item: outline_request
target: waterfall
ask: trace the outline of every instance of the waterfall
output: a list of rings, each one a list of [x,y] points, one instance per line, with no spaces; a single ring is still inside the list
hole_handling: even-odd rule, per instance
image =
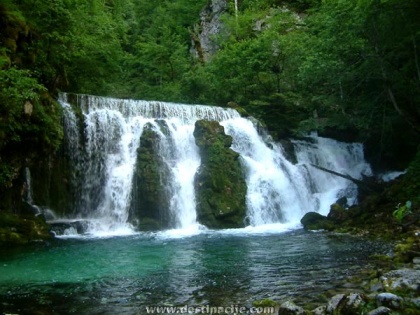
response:
[[[30,169],[27,167],[25,167],[24,172],[24,179],[25,186],[24,197],[24,201],[31,205],[33,204],[32,184]]]
[[[326,214],[331,204],[341,197],[347,197],[352,203],[357,200],[357,188],[349,181],[315,169],[309,165],[314,164],[359,178],[370,173],[370,166],[364,161],[362,146],[358,144],[346,144],[313,136],[305,140],[293,141],[298,163],[294,164],[287,160],[280,145],[262,138],[252,121],[241,117],[235,110],[203,105],[189,105],[161,102],[126,100],[83,95],[74,96],[77,105],[70,106],[67,94],[62,94],[59,100],[63,108],[66,150],[74,174],[71,180],[75,196],[74,213],[68,217],[89,220],[88,234],[113,233],[118,234],[133,231],[128,221],[135,165],[141,137],[145,128],[151,128],[159,138],[159,156],[170,172],[168,179],[164,184],[167,193],[171,224],[176,229],[197,228],[195,206],[194,176],[200,164],[200,158],[193,134],[195,122],[200,119],[219,121],[233,140],[232,149],[240,154],[248,188],[246,200],[249,226],[255,226],[291,222],[296,224],[307,211],[315,211]],[[163,133],[158,121],[164,121],[166,129]],[[80,113],[76,114],[75,107]]]
[[[363,176],[372,176],[372,171],[369,164],[364,160],[363,147],[361,143],[343,143],[331,139],[316,137],[311,137],[309,141],[294,141],[295,150],[299,164],[298,167],[303,168],[307,177],[311,179],[312,192],[319,202],[319,209],[322,214],[328,214],[329,206],[339,198],[346,197],[349,205],[357,203],[357,186],[353,183],[343,178],[335,176],[315,168],[307,165],[312,164],[350,176],[356,179],[362,179]]]

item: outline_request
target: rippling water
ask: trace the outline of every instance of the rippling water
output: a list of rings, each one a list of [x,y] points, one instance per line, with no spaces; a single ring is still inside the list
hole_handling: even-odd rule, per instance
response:
[[[219,232],[209,231],[189,237],[171,238],[164,234],[144,234],[121,237],[90,239],[59,239],[48,245],[40,245],[20,250],[0,249],[0,311],[18,314],[146,314],[145,307],[154,305],[227,306],[234,304],[250,306],[252,301],[269,298],[278,302],[293,298],[303,303],[311,303],[320,299],[319,295],[341,286],[346,279],[369,265],[369,255],[388,252],[387,244],[349,236],[307,232],[298,230],[284,233],[254,234],[247,232]]]

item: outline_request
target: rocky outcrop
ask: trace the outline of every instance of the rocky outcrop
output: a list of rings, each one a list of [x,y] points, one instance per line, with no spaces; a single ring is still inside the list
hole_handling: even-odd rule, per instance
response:
[[[200,12],[200,24],[195,27],[191,34],[193,46],[193,52],[200,61],[205,62],[216,52],[219,47],[218,46],[214,39],[216,35],[219,35],[222,29],[221,17],[227,8],[227,0],[211,0],[205,8]]]
[[[0,212],[0,246],[7,246],[22,245],[37,241],[44,241],[52,239],[52,235],[50,233],[50,227],[45,221],[42,216],[26,215],[19,215],[8,213]]]
[[[211,228],[232,228],[243,227],[246,213],[246,196],[247,188],[238,153],[231,149],[232,137],[225,134],[224,127],[214,121],[198,120],[195,125],[194,135],[196,144],[199,148],[201,157],[201,164],[196,174],[194,182],[196,194],[197,208],[197,218],[200,223]]]
[[[169,204],[165,183],[170,175],[168,166],[160,155],[158,149],[161,139],[159,135],[153,128],[151,124],[146,124],[140,140],[140,145],[137,151],[137,159],[133,181],[133,189],[129,220],[133,224],[139,229],[145,231],[154,230],[158,230],[170,227]]]

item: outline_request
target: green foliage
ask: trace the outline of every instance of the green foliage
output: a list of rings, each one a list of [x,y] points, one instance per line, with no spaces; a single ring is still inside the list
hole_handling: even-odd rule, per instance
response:
[[[412,204],[411,201],[407,201],[404,205],[400,206],[400,204],[397,205],[396,209],[393,213],[393,215],[397,222],[401,224],[404,218],[412,213],[411,208],[412,208]]]
[[[54,103],[46,102],[42,95],[47,89],[35,79],[28,70],[20,70],[15,68],[11,68],[6,70],[0,70],[0,89],[2,92],[0,95],[0,102],[2,106],[0,110],[0,114],[2,118],[0,122],[0,148],[5,146],[14,142],[29,141],[34,141],[37,145],[41,144],[45,145],[47,150],[50,149],[54,150],[58,147],[62,135],[58,112],[58,109]],[[25,112],[25,106],[29,106],[29,112]]]
[[[0,105],[0,150],[1,154],[0,167],[0,187],[11,187],[13,181],[16,177],[20,168],[19,162],[31,156],[36,152],[54,152],[58,147],[62,137],[62,132],[58,106],[44,95],[46,88],[35,79],[30,71],[26,70],[21,70],[13,67],[5,70],[0,70]]]

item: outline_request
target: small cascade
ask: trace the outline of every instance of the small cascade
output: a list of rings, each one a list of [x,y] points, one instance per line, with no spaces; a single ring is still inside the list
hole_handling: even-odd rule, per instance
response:
[[[33,204],[32,185],[31,180],[31,176],[30,169],[27,167],[26,166],[24,172],[25,172],[24,176],[25,182],[25,186],[24,201],[31,205]]]
[[[68,216],[88,223],[85,231],[96,235],[129,233],[133,231],[129,221],[133,182],[141,139],[145,128],[151,128],[159,141],[156,145],[159,158],[169,173],[162,184],[167,197],[169,226],[178,229],[201,229],[196,219],[196,206],[194,186],[194,178],[201,162],[193,134],[195,121],[202,119],[217,121],[223,125],[226,133],[233,138],[232,149],[239,153],[245,171],[248,190],[246,199],[248,224],[253,227],[283,223],[298,223],[301,217],[308,211],[327,213],[331,204],[341,197],[347,197],[350,203],[357,200],[357,190],[351,182],[313,168],[310,163],[343,173],[347,173],[355,178],[370,174],[370,168],[363,158],[363,147],[359,144],[346,144],[313,136],[305,140],[293,141],[298,162],[295,166],[285,158],[282,147],[278,144],[264,141],[252,121],[241,117],[235,110],[209,106],[126,100],[83,95],[77,95],[73,102],[80,112],[77,116],[65,94],[61,94],[60,101],[63,108],[66,150],[73,173],[72,183],[74,198],[74,214]]]
[[[43,208],[39,207],[34,203],[32,186],[32,182],[31,173],[29,167],[25,167],[24,172],[24,185],[23,200],[26,210],[36,216],[41,215],[48,219],[50,218],[54,218],[55,216],[54,212],[47,208]]]
[[[372,176],[372,171],[369,164],[364,159],[363,146],[359,143],[343,143],[330,139],[313,136],[306,141],[293,141],[298,162],[298,166],[307,179],[311,192],[319,204],[317,211],[325,215],[328,213],[330,205],[340,198],[346,197],[349,205],[357,203],[357,186],[353,183],[343,178],[328,173],[310,166],[315,165],[343,174],[348,175],[356,179],[362,179],[363,176]]]
[[[194,129],[194,125],[190,124],[182,124],[178,118],[173,118],[168,121],[170,136],[173,141],[172,151],[173,157],[171,165],[172,175],[173,180],[171,184],[172,193],[170,199],[170,208],[174,217],[176,218],[175,227],[182,229],[190,227],[197,227],[196,220],[195,204],[194,177],[197,170],[200,164],[200,158],[193,134]]]
[[[249,222],[252,226],[257,226],[265,224],[281,223],[295,221],[301,218],[303,214],[309,211],[313,211],[313,199],[311,193],[303,175],[300,171],[285,158],[279,146],[273,143],[269,146],[264,142],[251,121],[243,118],[237,118],[223,122],[227,133],[233,137],[233,149],[239,153],[243,159],[245,165],[247,176],[247,184],[248,188],[247,199]]]

